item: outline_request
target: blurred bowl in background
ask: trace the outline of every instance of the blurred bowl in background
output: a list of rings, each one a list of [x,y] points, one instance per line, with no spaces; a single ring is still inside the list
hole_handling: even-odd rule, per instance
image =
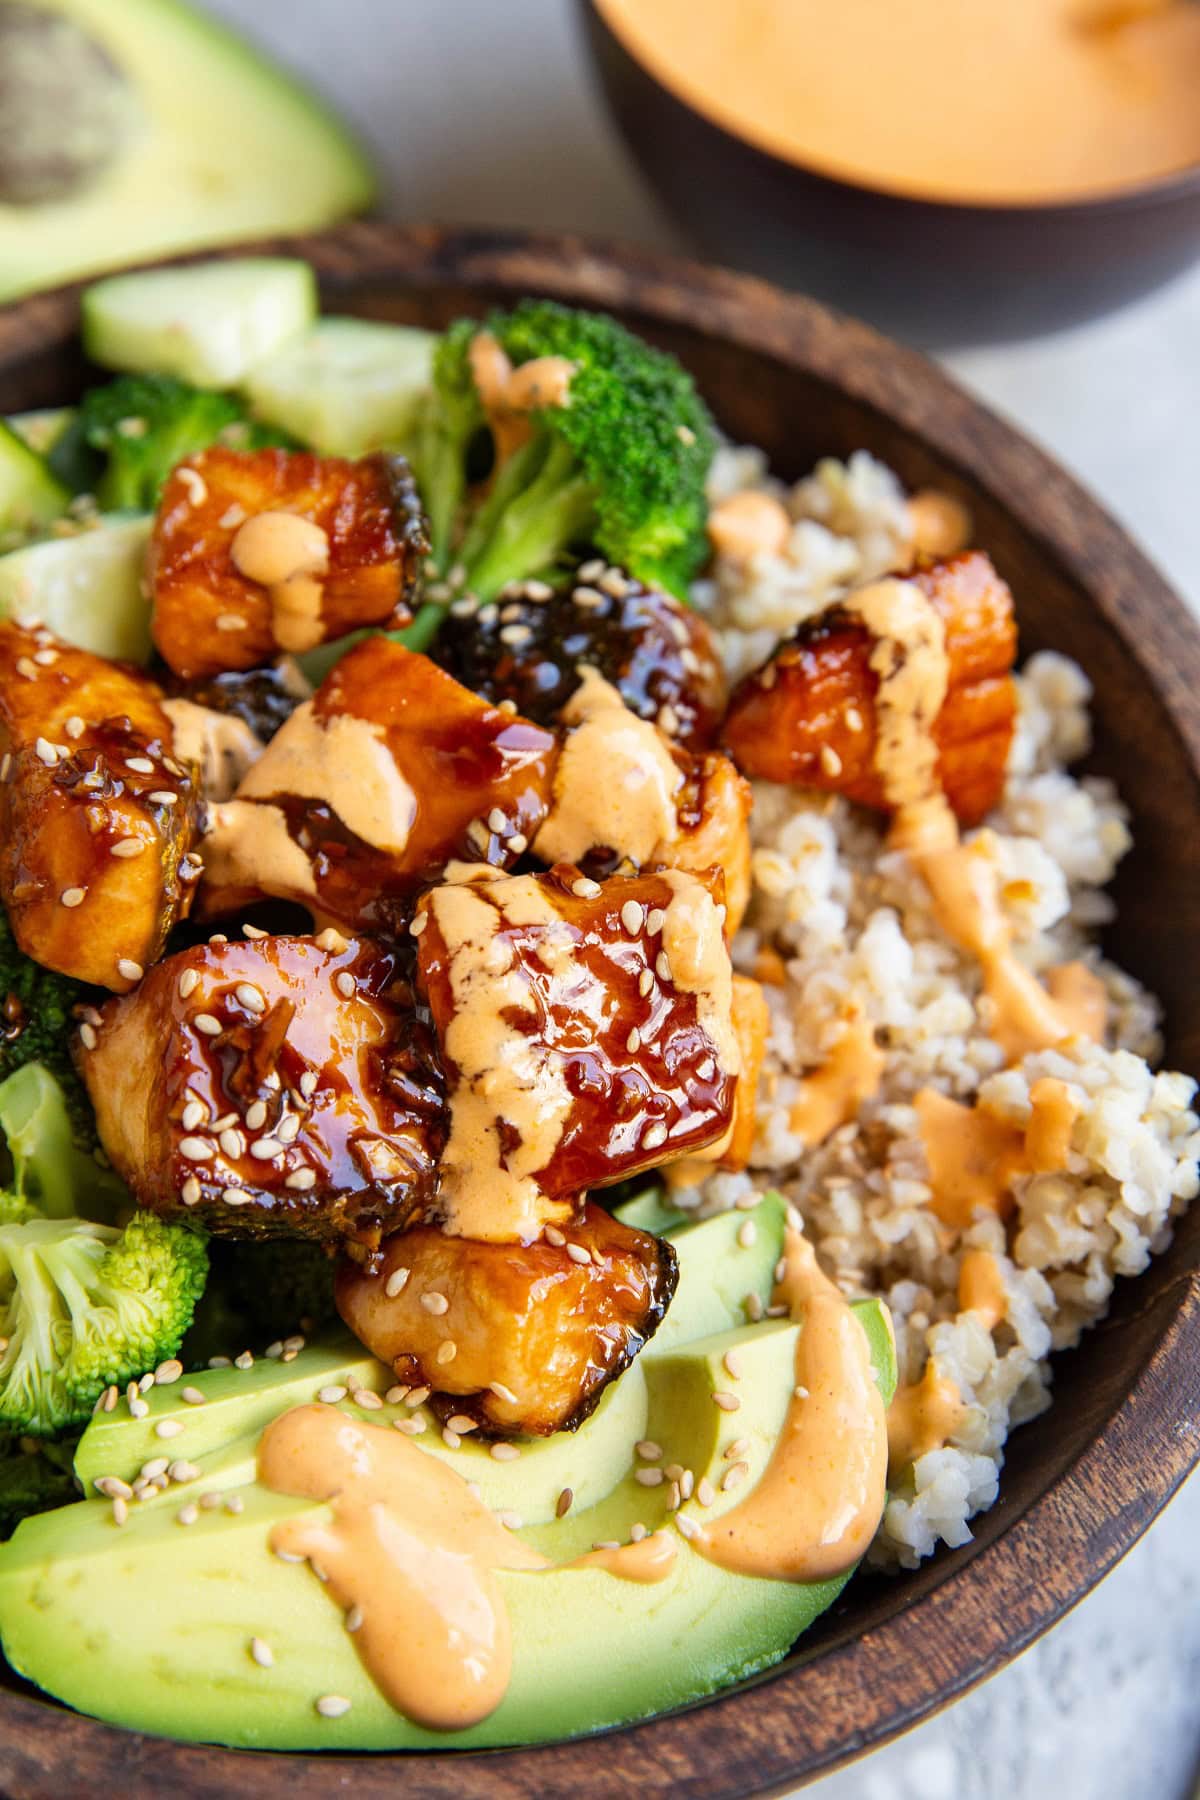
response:
[[[673,72],[640,59],[598,0],[580,0],[584,34],[610,112],[644,174],[664,204],[705,254],[848,308],[912,342],[940,347],[1023,336],[1066,326],[1114,309],[1181,273],[1200,256],[1200,163],[1115,193],[1012,203],[921,198],[824,172],[801,158],[760,148],[677,92]]]

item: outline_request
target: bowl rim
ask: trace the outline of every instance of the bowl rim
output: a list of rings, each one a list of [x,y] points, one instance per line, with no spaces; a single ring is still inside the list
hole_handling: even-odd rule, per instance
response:
[[[1173,1312],[1120,1404],[1078,1457],[1015,1521],[883,1623],[690,1707],[601,1734],[602,1751],[587,1737],[513,1749],[366,1754],[247,1752],[144,1735],[76,1714],[33,1692],[0,1692],[0,1733],[23,1795],[58,1796],[85,1769],[100,1777],[118,1766],[129,1800],[156,1799],[170,1783],[186,1800],[234,1792],[312,1800],[350,1782],[360,1800],[410,1794],[423,1800],[537,1800],[569,1792],[575,1800],[609,1800],[614,1792],[689,1793],[727,1800],[784,1792],[894,1737],[1004,1665],[1074,1606],[1133,1545],[1200,1459],[1200,1272],[1190,1270],[1172,1289]],[[1200,775],[1200,624],[1116,521],[1055,461],[919,354],[816,302],[754,278],[632,246],[565,234],[360,222],[318,233],[158,259],[141,267],[255,253],[305,256],[327,285],[394,290],[477,286],[511,294],[533,291],[705,334],[822,379],[884,417],[994,499],[1090,599],[1142,672]],[[21,300],[0,312],[0,375],[20,360],[74,340],[83,282]],[[1134,624],[1123,604],[1135,586],[1149,600]],[[1062,517],[1078,526],[1065,539]]]
[[[971,217],[1036,220],[1050,223],[1068,216],[1094,220],[1117,219],[1128,213],[1200,197],[1200,156],[1178,169],[1090,194],[1021,198],[951,196],[852,175],[821,159],[792,152],[775,133],[736,123],[731,112],[701,95],[692,83],[682,80],[661,57],[650,58],[634,45],[612,15],[607,0],[581,0],[620,52],[663,94],[730,143],[752,151],[776,167],[806,178],[857,202],[885,202],[896,207],[918,209],[949,221]]]

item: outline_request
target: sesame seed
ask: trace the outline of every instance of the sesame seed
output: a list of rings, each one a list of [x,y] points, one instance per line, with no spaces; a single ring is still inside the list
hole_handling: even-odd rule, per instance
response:
[[[317,1178],[315,1171],[309,1168],[301,1168],[288,1175],[285,1179],[285,1186],[290,1189],[298,1191],[306,1191],[315,1186]]]
[[[206,1511],[216,1510],[221,1504],[222,1497],[219,1491],[209,1490],[199,1495],[197,1503],[201,1510]]]
[[[150,802],[159,805],[169,807],[176,805],[179,797],[173,791],[162,789],[150,791],[147,797]]]
[[[397,1405],[401,1403],[410,1391],[410,1386],[401,1384],[397,1384],[388,1389],[385,1396],[386,1403],[390,1405]]]
[[[86,1049],[94,1050],[98,1040],[95,1028],[89,1023],[85,1021],[79,1026],[79,1036]]]
[[[245,1126],[252,1131],[258,1131],[265,1124],[267,1116],[267,1107],[265,1102],[260,1099],[253,1102],[248,1108],[245,1115]]]
[[[197,1464],[181,1459],[176,1459],[169,1464],[166,1471],[170,1480],[176,1483],[187,1483],[197,1478],[201,1472]]]
[[[418,1416],[413,1416],[392,1420],[393,1426],[406,1435],[413,1436],[422,1434],[427,1429],[426,1420]]]
[[[646,1526],[640,1522],[635,1522],[630,1528],[630,1542],[637,1543],[643,1541],[648,1534]]]
[[[324,1404],[331,1405],[337,1404],[346,1398],[348,1389],[343,1385],[329,1385],[319,1389],[316,1396],[318,1401]]]
[[[645,1487],[653,1487],[661,1485],[664,1479],[664,1473],[662,1469],[653,1466],[638,1468],[634,1473],[636,1482]]]
[[[681,1534],[687,1539],[693,1539],[698,1533],[700,1528],[696,1522],[685,1515],[679,1514],[676,1518],[676,1525]]]
[[[655,971],[661,981],[669,983],[672,979],[671,965],[666,952],[660,952],[657,956],[655,962]]]
[[[227,1158],[236,1160],[244,1154],[245,1142],[240,1132],[232,1128],[225,1128],[219,1134],[218,1141],[221,1149]]]
[[[743,1371],[741,1360],[736,1350],[732,1348],[725,1352],[723,1359],[723,1365],[727,1373],[734,1379],[740,1379]]]
[[[244,1501],[241,1495],[234,1493],[225,1498],[224,1505],[224,1510],[232,1515],[240,1514],[244,1507]]]
[[[847,707],[843,715],[845,724],[850,731],[857,732],[863,729],[864,723],[862,714],[857,707]]]
[[[638,983],[638,990],[640,997],[644,998],[648,997],[654,985],[654,976],[652,970],[644,968],[639,976]]]
[[[295,1114],[283,1116],[276,1128],[275,1135],[282,1144],[291,1144],[297,1137],[301,1128],[301,1119]]]
[[[720,1485],[722,1492],[732,1491],[741,1484],[749,1473],[749,1463],[739,1460],[731,1465],[722,1477]]]
[[[189,1176],[185,1180],[180,1191],[183,1204],[189,1207],[194,1206],[200,1201],[202,1192],[199,1181],[193,1176]]]
[[[114,857],[121,859],[132,859],[142,854],[145,847],[141,839],[134,837],[128,837],[118,841],[110,847],[110,854]]]
[[[691,1498],[694,1486],[694,1475],[690,1469],[686,1469],[681,1472],[679,1479],[679,1487],[681,1499],[685,1501]]]
[[[799,1384],[794,1387],[793,1392],[795,1398],[803,1400],[810,1397],[808,1388]]]
[[[30,657],[24,656],[17,659],[15,666],[17,674],[28,680],[36,680],[38,673],[36,666]]]
[[[629,1055],[634,1055],[641,1049],[641,1034],[639,1028],[635,1027],[630,1030],[626,1042],[626,1049]]]
[[[703,1507],[709,1507],[715,1502],[716,1493],[711,1482],[706,1477],[699,1480],[696,1489],[696,1497],[699,1504]]]
[[[275,1136],[264,1136],[253,1141],[250,1145],[250,1152],[253,1157],[260,1160],[271,1161],[283,1153],[284,1146]]]
[[[432,1390],[429,1386],[421,1386],[411,1390],[407,1396],[405,1403],[408,1408],[412,1409],[424,1403],[429,1397]]]
[[[82,737],[86,728],[84,719],[78,715],[72,715],[65,721],[64,730],[69,738],[76,741]]]
[[[93,1485],[98,1493],[109,1499],[118,1498],[128,1499],[132,1497],[132,1488],[117,1476],[107,1475],[95,1479]]]
[[[132,1416],[139,1420],[149,1414],[149,1405],[139,1397],[128,1401],[129,1410]]]
[[[229,1356],[219,1355],[208,1358],[207,1365],[210,1369],[223,1369],[232,1367],[232,1360]]]
[[[200,1012],[193,1016],[192,1023],[193,1027],[202,1034],[208,1036],[219,1036],[223,1028],[218,1019],[209,1012]]]
[[[659,730],[666,736],[674,736],[678,734],[680,724],[678,714],[673,706],[668,703],[660,707],[657,715],[656,722]]]
[[[409,932],[413,938],[418,938],[426,928],[429,916],[425,913],[419,913],[410,921]]]
[[[177,991],[180,998],[187,999],[199,984],[199,972],[194,968],[188,968],[181,973],[177,986]]]
[[[143,774],[154,774],[155,764],[148,758],[139,756],[126,759],[126,768],[131,772]]]
[[[44,737],[39,736],[35,743],[35,754],[42,763],[49,767],[55,767],[58,761],[58,749]]]
[[[589,585],[584,584],[576,587],[572,593],[573,604],[585,610],[591,610],[604,607],[607,597],[599,590]]]
[[[595,881],[582,876],[571,884],[571,891],[574,896],[583,899],[593,899],[598,897],[602,891],[600,885]]]
[[[353,976],[346,970],[338,972],[335,978],[335,985],[339,993],[346,998],[352,998],[357,993],[357,984]]]
[[[644,1131],[642,1139],[642,1147],[649,1150],[655,1149],[666,1143],[668,1135],[667,1128],[660,1122],[654,1122]]]
[[[181,1421],[171,1418],[166,1418],[159,1421],[154,1428],[156,1437],[163,1440],[172,1439],[181,1434],[184,1428]]]
[[[504,1383],[497,1381],[487,1383],[490,1391],[504,1403],[514,1405],[518,1404],[518,1396]]]
[[[101,1403],[104,1411],[110,1413],[115,1409],[119,1398],[119,1388],[114,1384],[106,1388],[101,1398]]]
[[[722,1410],[730,1412],[740,1409],[741,1401],[737,1396],[726,1391],[713,1391],[712,1397],[713,1403]]]
[[[117,1495],[112,1499],[111,1512],[113,1521],[116,1526],[120,1527],[126,1524],[128,1517],[128,1504],[124,1497]]]
[[[395,1298],[402,1292],[410,1277],[410,1269],[406,1267],[394,1269],[385,1280],[385,1294],[390,1298]]]
[[[297,1333],[283,1338],[283,1348],[285,1352],[291,1351],[296,1352],[303,1350],[306,1345],[305,1335]]]
[[[373,1391],[362,1388],[354,1390],[351,1397],[356,1405],[365,1410],[377,1410],[382,1409],[384,1403],[381,1397]]]
[[[457,1354],[457,1345],[455,1341],[447,1339],[441,1343],[436,1353],[436,1362],[440,1365],[445,1365],[453,1361]]]
[[[489,1455],[498,1462],[515,1461],[520,1457],[520,1450],[517,1445],[502,1441],[497,1441],[490,1446]]]
[[[206,1396],[193,1386],[189,1385],[184,1387],[181,1391],[181,1398],[187,1405],[201,1405],[206,1403]]]
[[[420,1304],[424,1310],[435,1316],[441,1316],[449,1311],[449,1302],[444,1294],[434,1291],[427,1291],[420,1296]]]
[[[522,1517],[513,1510],[497,1511],[496,1518],[507,1529],[511,1531],[521,1530],[524,1522]]]
[[[841,758],[831,745],[825,744],[820,747],[819,759],[822,770],[826,775],[832,778],[837,777],[842,771],[843,764]]]
[[[552,1224],[547,1224],[544,1228],[544,1234],[546,1241],[554,1247],[563,1247],[566,1242],[565,1236],[561,1230]]]
[[[155,1384],[156,1379],[153,1372],[147,1372],[140,1377],[138,1383],[139,1391],[144,1394],[150,1390]]]
[[[743,1306],[748,1319],[752,1322],[760,1322],[764,1315],[764,1306],[761,1298],[756,1292],[751,1292],[744,1297]]]
[[[80,886],[72,886],[63,890],[60,896],[60,903],[69,910],[80,906],[86,897],[87,891],[86,887]]]
[[[177,468],[175,472],[178,480],[187,490],[191,503],[195,506],[201,506],[208,498],[208,489],[200,472],[185,465]]]
[[[253,1636],[250,1640],[248,1648],[251,1657],[256,1664],[263,1668],[271,1668],[274,1664],[274,1654],[269,1644],[259,1636]]]
[[[737,1233],[737,1242],[741,1248],[746,1249],[753,1247],[757,1239],[757,1228],[755,1222],[751,1219],[747,1219],[742,1224]]]
[[[591,1261],[590,1252],[581,1245],[574,1243],[567,1243],[565,1247],[568,1257],[575,1263],[590,1266]]]
[[[515,832],[506,839],[506,848],[514,855],[520,855],[525,851],[528,845],[527,837],[523,833]]]
[[[342,1696],[329,1694],[322,1696],[315,1701],[315,1709],[320,1716],[330,1719],[340,1718],[350,1711],[352,1703],[349,1699]]]
[[[268,932],[248,922],[244,922],[241,927],[242,932],[245,938],[252,941],[259,941],[268,938]]]
[[[247,1349],[234,1358],[234,1366],[241,1371],[247,1371],[253,1367],[255,1359],[250,1351]]]
[[[127,958],[120,958],[117,963],[118,974],[124,979],[135,982],[141,979],[144,973],[143,966],[135,960]]]
[[[181,1119],[181,1123],[185,1131],[191,1132],[207,1118],[208,1110],[204,1103],[197,1099],[192,1099],[185,1105]]]
[[[213,1147],[207,1140],[194,1136],[185,1136],[180,1140],[178,1148],[181,1155],[191,1162],[204,1162],[212,1159],[214,1154]]]
[[[262,1013],[265,1009],[266,1003],[263,995],[257,987],[249,983],[239,983],[235,989],[235,997],[246,1009],[255,1013]]]
[[[299,1087],[302,1096],[309,1100],[315,1092],[318,1084],[318,1077],[315,1071],[307,1071],[300,1076]]]
[[[324,951],[334,954],[343,954],[348,948],[347,940],[334,927],[327,927],[314,940],[316,946]]]
[[[353,1634],[360,1629],[364,1621],[364,1615],[362,1607],[355,1603],[347,1611],[344,1618],[344,1625],[347,1632]]]
[[[224,632],[232,632],[241,631],[247,628],[247,621],[243,619],[241,615],[227,612],[223,612],[217,615],[215,622],[217,630]]]

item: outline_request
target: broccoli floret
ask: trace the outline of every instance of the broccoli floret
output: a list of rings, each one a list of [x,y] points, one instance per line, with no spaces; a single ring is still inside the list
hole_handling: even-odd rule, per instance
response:
[[[71,1469],[77,1434],[73,1433],[60,1442],[38,1444],[37,1449],[14,1438],[0,1443],[0,1538],[8,1538],[22,1518],[67,1504],[79,1498],[79,1489]]]
[[[90,1150],[96,1143],[93,1111],[70,1058],[69,1045],[75,1007],[95,992],[59,973],[44,968],[19,951],[4,908],[0,906],[0,1082],[31,1062],[41,1062],[60,1083],[76,1142]]]
[[[315,1331],[335,1320],[334,1285],[335,1264],[320,1245],[307,1241],[279,1238],[259,1242],[213,1239],[210,1244],[210,1276],[203,1303],[182,1350],[187,1364],[203,1363],[212,1355],[230,1355],[245,1349],[262,1350],[276,1340],[298,1330]]]
[[[417,450],[414,461],[431,517],[436,514],[435,554],[443,571],[449,556],[464,569],[463,587],[486,601],[509,582],[554,573],[569,551],[595,550],[640,578],[683,596],[706,552],[704,483],[716,443],[711,418],[690,377],[672,357],[651,347],[608,317],[533,299],[485,322],[515,366],[543,356],[566,357],[574,366],[567,402],[531,413],[532,437],[497,468],[485,499],[464,517],[459,502],[466,485],[465,453],[478,421],[467,351],[478,324],[461,320],[444,339],[432,406],[440,419],[442,466]],[[445,519],[451,505],[459,515],[459,540],[455,548]]]
[[[135,1214],[123,1231],[86,1221],[30,1218],[0,1227],[0,1426],[39,1438],[86,1421],[106,1385],[127,1383],[176,1353],[191,1320],[208,1272],[204,1240],[189,1230],[144,1212]]]
[[[111,1223],[120,1208],[129,1204],[128,1192],[108,1166],[98,1161],[96,1151],[80,1146],[64,1088],[42,1063],[29,1063],[0,1083],[0,1134],[12,1168],[12,1199],[27,1203],[46,1217],[81,1216]]]
[[[85,393],[76,416],[53,453],[52,462],[70,470],[75,486],[82,482],[93,491],[102,510],[153,511],[169,472],[179,461],[220,441],[245,450],[294,442],[285,434],[252,421],[239,401],[227,394],[196,388],[174,377],[163,375],[124,375]]]

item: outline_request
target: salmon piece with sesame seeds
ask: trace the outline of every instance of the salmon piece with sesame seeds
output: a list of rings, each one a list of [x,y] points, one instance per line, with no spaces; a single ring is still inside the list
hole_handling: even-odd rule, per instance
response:
[[[204,854],[203,916],[212,919],[264,895],[293,900],[321,919],[355,930],[403,930],[418,892],[457,859],[509,868],[527,848],[546,812],[557,747],[553,733],[473,694],[430,661],[381,636],[358,645],[336,665],[314,695],[283,724],[226,806],[214,808]]]
[[[799,784],[839,794],[868,807],[886,810],[881,778],[875,767],[876,733],[875,705],[878,677],[869,665],[873,646],[865,627],[836,605],[801,626],[764,666],[742,682],[732,697],[722,737],[741,771],[754,778]],[[949,689],[932,731],[939,753],[939,775],[949,803],[962,824],[974,825],[998,803],[1003,791],[1018,701],[1011,673],[1017,642],[1012,595],[985,554],[973,551],[916,569],[908,578],[921,588],[943,617],[949,668]]]
[[[160,952],[169,932],[189,912],[201,866],[194,855],[199,797],[193,767],[175,758],[173,728],[156,685],[140,671],[64,643],[41,628],[0,620],[0,895],[21,951],[48,968],[120,993],[132,987]]]
[[[101,1144],[139,1203],[162,1216],[192,1219],[214,1233],[244,1238],[281,1234],[354,1244],[368,1254],[386,1232],[410,1221],[429,1198],[445,1133],[442,1088],[436,1048],[417,1015],[401,952],[329,932],[320,938],[285,936],[199,945],[155,965],[134,993],[107,1002],[75,1046],[76,1061],[94,1106]]]
[[[427,546],[424,521],[412,476],[404,459],[379,452],[355,461],[275,448],[247,452],[216,445],[178,464],[164,487],[149,548],[148,577],[153,601],[152,636],[163,659],[181,678],[196,679],[267,664],[280,652],[304,651],[363,627],[398,627],[409,623]],[[273,570],[272,556],[284,556]]]
[[[493,1244],[449,1236],[427,1225],[387,1239],[378,1267],[369,1272],[345,1260],[336,1281],[337,1305],[344,1321],[369,1350],[394,1369],[398,1382],[434,1390],[434,1406],[444,1418],[462,1414],[490,1436],[543,1435],[577,1428],[595,1407],[607,1385],[627,1367],[662,1322],[675,1290],[679,1266],[668,1241],[623,1225],[598,1205],[586,1204],[554,1234],[532,1244]]]

